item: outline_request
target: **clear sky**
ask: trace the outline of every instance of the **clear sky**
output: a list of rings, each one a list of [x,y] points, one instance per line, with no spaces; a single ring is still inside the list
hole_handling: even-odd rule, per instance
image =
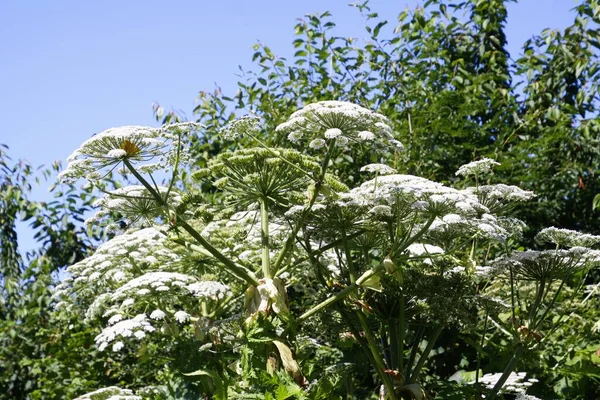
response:
[[[2,116],[0,127],[0,142],[10,146],[9,155],[14,159],[28,159],[33,165],[48,164],[57,159],[63,160],[88,137],[107,128],[124,125],[155,125],[150,107],[155,100],[166,108],[181,110],[190,118],[198,90],[212,89],[217,82],[227,94],[236,89],[238,65],[251,70],[252,45],[260,40],[277,54],[289,57],[293,54],[294,25],[297,18],[307,13],[331,11],[337,24],[336,35],[363,38],[365,34],[360,14],[344,0],[173,0],[169,1],[143,0],[110,0],[96,1],[74,0],[0,0],[0,109]],[[514,57],[526,39],[546,28],[565,28],[574,19],[570,11],[577,3],[573,0],[522,0],[517,4],[510,4],[507,28],[509,50]],[[417,4],[417,0],[371,0],[371,8],[393,24],[398,13]],[[34,196],[46,199],[45,187],[34,191]],[[32,247],[28,239],[24,239],[23,248]]]

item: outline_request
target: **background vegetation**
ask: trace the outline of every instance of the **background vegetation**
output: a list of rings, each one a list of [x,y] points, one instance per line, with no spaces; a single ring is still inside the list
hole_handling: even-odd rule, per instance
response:
[[[599,39],[600,4],[593,0],[584,0],[573,10],[573,24],[563,31],[546,30],[526,42],[519,56],[507,54],[505,30],[507,0],[429,0],[419,9],[401,12],[395,19],[385,20],[365,3],[355,6],[365,16],[368,41],[336,36],[334,15],[307,15],[296,25],[295,56],[289,60],[277,56],[267,45],[257,44],[251,70],[244,70],[237,93],[225,94],[219,89],[201,91],[195,117],[207,127],[190,145],[198,166],[204,166],[205,160],[237,144],[215,140],[215,133],[227,122],[250,111],[262,117],[269,133],[302,104],[323,100],[347,100],[378,111],[390,118],[407,151],[396,162],[397,170],[442,182],[455,183],[454,171],[461,165],[479,157],[492,157],[501,162],[495,180],[536,192],[538,201],[517,212],[533,233],[548,225],[599,234],[598,213],[591,208],[594,196],[600,191],[599,122]],[[83,325],[77,314],[52,311],[51,287],[57,282],[57,272],[88,254],[100,236],[90,238],[80,224],[94,197],[89,190],[61,185],[55,188],[56,199],[46,204],[27,199],[36,172],[24,162],[13,163],[3,149],[0,153],[0,291],[0,399],[63,399],[109,384],[168,384],[175,388],[186,385],[183,376],[167,371],[156,377],[151,359],[119,357],[94,351],[93,339],[98,327]],[[572,316],[534,358],[524,360],[545,384],[539,396],[588,399],[600,398],[600,342],[597,335],[585,341],[573,341],[578,330],[592,328],[600,319],[596,294],[581,298]],[[443,340],[444,354],[436,358],[430,374],[442,376],[478,343],[473,337],[456,332]],[[19,253],[15,226],[18,220],[31,221],[40,248],[24,256]],[[337,174],[351,181],[359,182],[358,168],[372,160],[373,155],[362,154],[360,159],[336,159]],[[484,350],[490,360],[498,359],[499,369],[507,359],[499,337]],[[179,117],[156,106],[157,120],[171,122]],[[271,145],[279,145],[284,138],[274,134],[261,138]],[[585,284],[598,284],[598,272],[592,272]],[[365,376],[353,376],[353,385],[365,381]],[[449,399],[452,387],[441,389]]]

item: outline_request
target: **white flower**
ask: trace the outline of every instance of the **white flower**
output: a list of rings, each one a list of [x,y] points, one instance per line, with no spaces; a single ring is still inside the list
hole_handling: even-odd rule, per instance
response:
[[[548,242],[567,247],[574,247],[578,246],[587,247],[591,247],[600,242],[600,236],[581,233],[573,230],[556,228],[557,227],[551,227],[541,230],[536,236],[536,240],[540,242]]]
[[[519,393],[523,393],[534,383],[539,381],[533,378],[526,379],[526,372],[511,372],[503,386],[503,391],[508,392]],[[487,388],[492,389],[502,376],[502,373],[489,373],[491,374],[486,374],[479,378],[479,382],[486,386]],[[468,383],[474,383],[474,381]]]
[[[158,309],[156,309],[150,314],[150,318],[156,320],[160,320],[164,319],[166,314],[162,310]]]
[[[428,244],[418,243],[413,243],[407,247],[406,251],[412,256],[418,257],[423,255],[442,254],[444,253],[444,250],[440,247]]]
[[[93,400],[97,399],[118,400],[142,400],[141,396],[134,395],[133,391],[126,389],[122,389],[116,386],[112,386],[99,389],[76,398],[73,400]]]
[[[156,329],[146,320],[145,314],[138,314],[135,318],[123,320],[109,327],[105,327],[100,334],[95,337],[95,341],[98,346],[100,351],[104,350],[111,342],[120,337],[129,337],[137,331],[152,332]]]
[[[391,216],[392,214],[392,208],[386,205],[377,205],[369,210],[369,213],[376,215],[387,217]]]
[[[255,135],[260,132],[260,122],[259,118],[253,115],[246,115],[227,124],[220,132],[224,138],[232,140],[242,136],[246,134]]]
[[[388,166],[384,164],[369,164],[365,166],[364,166],[359,170],[362,172],[368,172],[377,173],[381,175],[386,175],[398,173],[395,169]]]
[[[358,133],[359,140],[360,139],[364,141],[370,141],[375,139],[376,138],[375,134],[369,131],[362,131]]]
[[[183,323],[189,320],[190,319],[190,315],[187,312],[183,311],[179,310],[181,311],[177,311],[174,315],[174,317],[178,323]]]
[[[352,103],[336,101],[324,101],[310,104],[292,114],[288,121],[278,126],[275,131],[286,134],[290,141],[297,142],[305,138],[311,141],[317,138],[336,139],[336,145],[343,147],[347,144],[369,142],[373,151],[395,151],[403,149],[401,143],[395,140],[390,121],[382,115]],[[324,132],[322,138],[320,132]]]
[[[124,347],[124,343],[122,341],[118,341],[113,344],[112,349],[115,352],[119,351]]]
[[[109,129],[93,136],[82,144],[78,149],[69,156],[67,168],[59,174],[59,179],[68,182],[72,182],[82,177],[86,177],[91,180],[96,180],[103,176],[100,171],[105,168],[121,163],[124,158],[132,162],[148,161],[153,158],[160,158],[159,167],[171,164],[175,158],[176,146],[171,145],[177,141],[182,133],[196,130],[201,126],[197,123],[185,122],[165,126],[157,128],[138,126],[127,126]]]
[[[456,173],[457,176],[477,175],[485,173],[491,171],[492,167],[501,164],[490,158],[483,158],[483,159],[475,161],[465,164],[460,167]]]
[[[315,149],[319,149],[325,146],[326,145],[326,141],[320,138],[319,138],[312,140],[309,144],[309,148]]]
[[[113,325],[118,322],[122,320],[123,318],[124,317],[120,314],[116,314],[109,318],[108,323],[109,325]]]
[[[334,139],[342,135],[342,131],[340,129],[336,128],[330,128],[325,131],[324,135],[326,139]]]
[[[108,152],[107,157],[112,158],[123,158],[127,155],[127,151],[126,151],[122,149],[113,149]]]
[[[188,285],[187,288],[195,297],[212,299],[213,300],[219,300],[229,296],[231,292],[230,288],[226,285],[219,282],[213,281],[200,281],[202,282],[193,283]]]

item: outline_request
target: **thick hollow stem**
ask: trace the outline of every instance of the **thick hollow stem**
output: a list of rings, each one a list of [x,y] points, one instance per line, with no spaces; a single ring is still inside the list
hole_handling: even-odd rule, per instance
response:
[[[440,323],[430,338],[425,349],[421,355],[414,369],[411,374],[409,381],[412,382],[418,381],[421,370],[431,351],[443,329],[444,325]]]
[[[269,238],[269,225],[268,206],[266,200],[261,201],[261,237],[262,259],[262,267],[263,277],[267,278],[271,278],[270,269],[270,261]]]
[[[374,366],[386,389],[387,394],[389,399],[396,399],[394,386],[390,376],[384,372],[386,369],[384,361],[379,352],[378,346],[374,336],[362,311],[358,310],[356,314],[366,337],[368,346],[373,358],[375,364]]]
[[[535,320],[539,310],[540,305],[542,301],[544,294],[545,285],[545,281],[541,280],[537,288],[536,293],[536,297],[529,313],[529,326],[532,327],[535,325]]]
[[[315,314],[326,307],[344,298],[352,292],[359,286],[368,279],[376,273],[372,270],[371,270],[361,276],[357,281],[351,284],[341,291],[335,294],[319,304],[315,306],[297,318],[296,321],[298,323],[303,321]]]
[[[309,214],[318,196],[323,184],[328,165],[332,155],[334,146],[333,140],[329,147],[326,155],[321,166],[319,176],[315,183],[313,196],[309,200],[309,204],[303,211],[293,230],[287,239],[282,250],[281,250],[276,259],[273,267],[274,275],[276,275],[289,252],[292,248],[297,235]]]
[[[511,359],[505,369],[499,380],[497,381],[495,385],[491,390],[488,400],[494,400],[506,381],[510,375],[515,369],[517,364],[525,350],[525,346],[520,343],[516,348]]]

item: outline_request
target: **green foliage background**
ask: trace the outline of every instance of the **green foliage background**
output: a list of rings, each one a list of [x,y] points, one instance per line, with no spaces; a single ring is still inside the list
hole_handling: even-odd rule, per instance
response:
[[[537,192],[538,203],[518,212],[533,233],[549,225],[600,234],[597,212],[592,210],[592,200],[600,190],[597,175],[600,169],[599,144],[599,38],[600,4],[594,0],[584,0],[573,10],[573,24],[563,31],[546,30],[524,43],[522,55],[509,55],[506,49],[506,4],[513,0],[428,0],[422,7],[386,20],[364,3],[355,6],[364,16],[369,40],[364,43],[353,38],[336,36],[334,17],[328,13],[306,16],[295,25],[294,57],[288,60],[277,56],[267,45],[256,44],[252,69],[244,71],[236,93],[226,94],[219,89],[200,92],[195,117],[207,127],[203,135],[192,138],[191,149],[198,166],[236,143],[216,140],[216,133],[227,122],[250,111],[264,119],[266,143],[280,145],[283,139],[273,129],[301,105],[322,100],[347,100],[378,111],[390,118],[407,150],[401,158],[389,160],[400,171],[451,184],[457,167],[479,157],[493,157],[503,164],[496,170],[497,180]],[[55,189],[56,201],[44,203],[27,200],[34,171],[28,164],[12,162],[3,150],[0,155],[0,399],[66,399],[98,387],[121,383],[135,386],[167,382],[184,394],[181,376],[167,372],[157,377],[151,359],[119,358],[94,351],[95,327],[83,325],[80,315],[52,312],[50,292],[60,269],[83,258],[94,246],[80,224],[94,197],[88,190],[71,187]],[[581,303],[576,316],[563,326],[556,339],[540,352],[540,359],[524,361],[544,379],[546,395],[567,398],[599,398],[600,360],[597,355],[598,340],[573,343],[572,338],[582,326],[588,329],[599,319],[596,299]],[[30,221],[40,247],[23,259],[19,252],[15,225],[18,220]],[[372,154],[360,154],[357,159],[343,158],[336,160],[339,175],[350,181],[359,181],[358,167],[374,160]],[[472,337],[455,334],[459,347],[436,359],[431,374],[444,372],[444,360],[478,345]],[[323,388],[323,393],[334,394],[334,385],[360,385],[370,378],[356,374]],[[505,361],[500,339],[485,350],[490,359]],[[169,122],[179,117],[158,107],[154,110],[160,122]],[[323,358],[340,356],[334,353],[316,355],[302,368],[313,369]],[[450,385],[437,389],[441,398],[451,398],[458,389]],[[264,385],[276,392],[285,390],[285,386],[265,378]],[[592,274],[587,283],[598,282]]]

